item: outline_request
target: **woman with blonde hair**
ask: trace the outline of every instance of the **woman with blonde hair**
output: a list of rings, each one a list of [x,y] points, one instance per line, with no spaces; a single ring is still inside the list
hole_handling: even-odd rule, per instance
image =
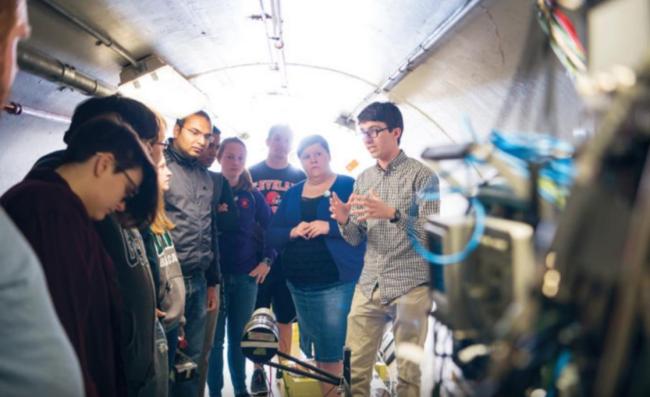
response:
[[[168,359],[169,369],[173,368],[180,325],[183,317],[185,302],[185,286],[182,271],[170,233],[174,226],[165,213],[163,195],[164,191],[168,190],[171,177],[171,172],[167,166],[165,157],[161,156],[157,169],[161,200],[159,202],[158,209],[155,219],[150,228],[158,261],[159,284],[157,296],[158,302],[157,315],[162,318],[168,345]]]

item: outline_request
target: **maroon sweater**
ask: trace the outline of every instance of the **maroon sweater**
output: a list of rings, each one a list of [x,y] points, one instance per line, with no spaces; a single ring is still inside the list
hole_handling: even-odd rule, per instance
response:
[[[80,199],[72,191],[66,181],[53,171],[38,169],[30,172],[25,179],[5,193],[0,199],[0,203],[29,242],[41,261],[51,296],[58,316],[76,352],[83,373],[86,395],[90,397],[126,396],[124,373],[119,354],[119,333],[118,312],[120,299],[116,289],[113,264],[108,256]]]

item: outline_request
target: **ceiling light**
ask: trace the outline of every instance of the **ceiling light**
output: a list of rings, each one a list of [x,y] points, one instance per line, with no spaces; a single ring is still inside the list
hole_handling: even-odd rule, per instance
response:
[[[184,77],[173,68],[156,56],[150,56],[140,61],[141,67],[126,66],[120,74],[120,84],[118,90],[122,95],[139,100],[164,115],[175,118],[181,118],[204,108],[206,104],[206,97]]]

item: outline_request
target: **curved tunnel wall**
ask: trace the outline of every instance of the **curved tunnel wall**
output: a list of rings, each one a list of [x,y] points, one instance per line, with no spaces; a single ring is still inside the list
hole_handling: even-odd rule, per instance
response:
[[[469,116],[479,136],[485,136],[494,124],[500,109],[506,99],[518,63],[524,48],[530,13],[530,2],[518,0],[485,0],[466,17],[443,41],[432,53],[431,57],[390,92],[387,97],[399,103],[405,118],[405,133],[402,145],[408,154],[417,157],[426,146],[467,141],[472,139],[462,127],[462,117]],[[4,191],[21,179],[40,155],[64,147],[61,138],[67,126],[63,124],[24,116],[17,117],[3,114],[0,120],[0,193]],[[83,95],[20,71],[10,99],[29,106],[61,114],[71,114],[75,104],[84,99]],[[589,125],[591,119],[576,94],[571,81],[553,59],[553,90],[557,123],[561,128],[554,132],[566,138],[571,138],[574,130]],[[544,95],[550,85],[543,82],[547,71],[543,65],[538,65],[533,78],[519,83],[515,105],[525,103],[527,108],[513,112],[524,115],[524,121],[538,119],[543,105]],[[514,117],[504,127],[513,130],[521,130],[526,126]],[[351,84],[352,78],[339,75],[340,84]],[[345,107],[363,98],[344,98]],[[364,165],[372,161],[365,153],[359,157]],[[357,81],[365,94],[372,91],[372,86],[365,91],[364,84]],[[266,131],[261,131],[257,139],[262,140]]]

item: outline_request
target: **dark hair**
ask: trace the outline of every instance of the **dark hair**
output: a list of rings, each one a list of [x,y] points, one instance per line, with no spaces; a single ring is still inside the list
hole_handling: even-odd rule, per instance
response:
[[[196,116],[202,117],[206,120],[207,120],[210,125],[212,125],[212,121],[210,117],[206,111],[200,110],[196,112],[195,112],[184,117],[176,120],[176,124],[177,126],[182,128],[185,122],[189,117]]]
[[[398,139],[398,143],[400,143],[404,128],[402,114],[398,107],[393,102],[373,102],[362,110],[357,117],[358,123],[369,121],[373,121],[384,122],[389,130],[391,131],[396,128],[400,128],[402,133]]]
[[[119,217],[125,227],[139,227],[150,224],[156,216],[158,198],[157,177],[156,171],[148,152],[131,126],[127,124],[116,114],[105,114],[94,118],[80,125],[72,132],[70,141],[63,157],[63,164],[84,162],[99,152],[109,152],[115,157],[115,173],[134,168],[141,168],[143,178],[136,195],[126,200],[126,214]]]
[[[297,148],[297,154],[299,158],[300,158],[305,149],[311,145],[318,144],[322,146],[329,155],[330,153],[329,145],[325,138],[320,135],[315,135],[307,136],[301,140]]]
[[[285,132],[291,134],[289,135],[293,135],[293,132],[289,126],[290,125],[282,124],[276,124],[278,125],[273,125],[269,130],[267,137],[267,139],[273,138],[272,137],[276,134],[277,134]]]
[[[161,124],[157,115],[144,104],[136,100],[116,95],[104,97],[96,97],[90,98],[82,102],[75,108],[69,128],[66,132],[63,139],[66,144],[70,144],[73,135],[80,125],[98,116],[109,113],[117,114],[123,120],[128,123],[141,139],[147,141],[154,141],[158,139],[158,135],[161,128]]]
[[[213,125],[212,133],[216,135],[221,135],[221,131],[218,127],[214,126]]]
[[[240,190],[253,191],[253,183],[252,178],[248,170],[244,168],[244,170],[240,176],[237,186],[234,187]],[[222,141],[217,153],[217,158],[220,162],[226,147],[229,144],[238,144],[242,146],[246,151],[247,149],[245,143],[240,139],[236,137],[230,137]]]

